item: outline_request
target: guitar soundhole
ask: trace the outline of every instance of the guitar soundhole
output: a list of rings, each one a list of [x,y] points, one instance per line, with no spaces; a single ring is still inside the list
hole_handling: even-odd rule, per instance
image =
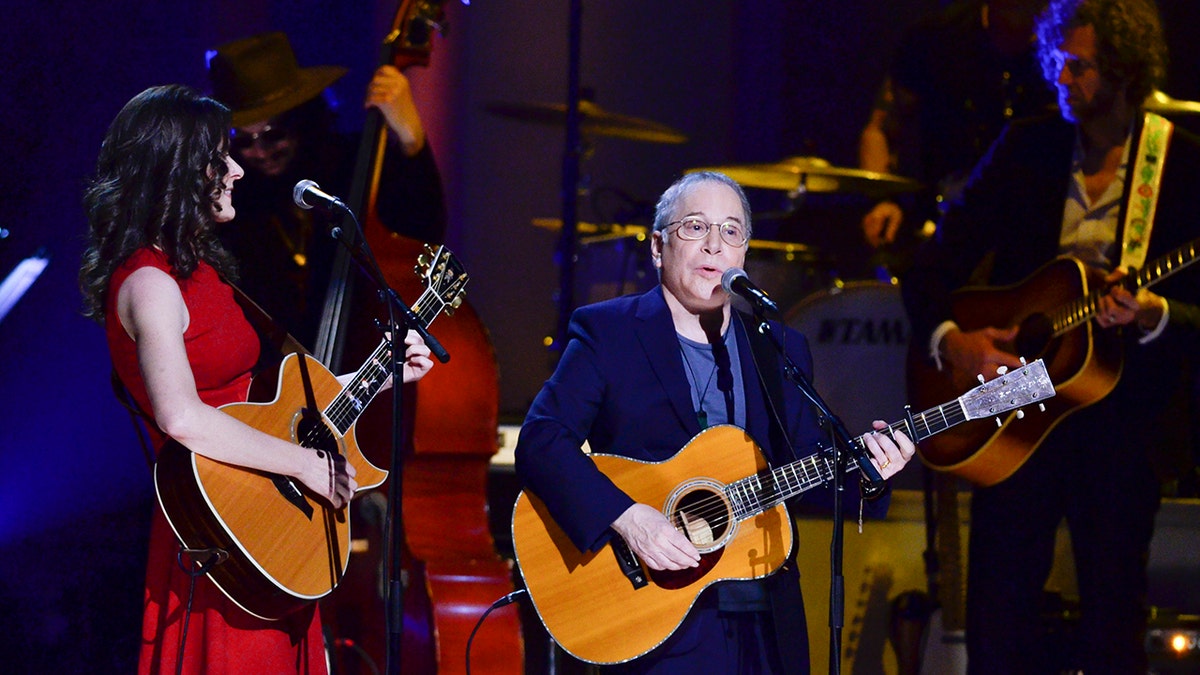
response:
[[[720,492],[704,486],[698,486],[680,494],[673,504],[671,511],[671,519],[676,528],[683,532],[702,554],[719,548],[726,542],[732,522],[729,503]]]
[[[1042,357],[1043,353],[1053,336],[1053,327],[1049,317],[1042,313],[1033,313],[1021,321],[1015,342],[1016,354],[1030,360]]]
[[[332,454],[337,454],[340,450],[338,442],[329,428],[319,414],[306,410],[301,410],[295,421],[294,432],[294,441],[304,447],[319,450],[323,450]]]

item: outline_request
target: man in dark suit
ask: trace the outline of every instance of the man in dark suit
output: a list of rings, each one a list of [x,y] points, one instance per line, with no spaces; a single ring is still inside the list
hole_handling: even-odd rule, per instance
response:
[[[1195,140],[1177,128],[1168,146],[1161,122],[1144,116],[1140,106],[1163,76],[1165,49],[1155,8],[1148,0],[1054,0],[1037,22],[1038,48],[1046,80],[1057,89],[1061,114],[1012,123],[976,168],[960,200],[949,208],[935,240],[928,243],[901,284],[917,344],[928,344],[930,359],[955,372],[992,374],[997,366],[1017,366],[1012,326],[962,331],[952,320],[949,292],[969,283],[1016,284],[1059,255],[1071,255],[1104,280],[1093,323],[1076,329],[1120,341],[1126,362],[1115,390],[1099,402],[1064,418],[1049,434],[1028,461],[1000,484],[975,488],[971,506],[966,627],[970,673],[1038,673],[1080,669],[1088,673],[1145,673],[1146,563],[1161,489],[1152,453],[1163,448],[1186,447],[1187,420],[1196,413],[1194,395],[1188,394],[1200,320],[1200,286],[1187,270],[1154,287],[1131,291],[1119,284],[1128,265],[1140,267],[1196,237],[1195,200],[1200,193],[1200,157]],[[1043,591],[1053,560],[1055,532],[1064,517],[1070,529],[1080,600],[1080,616],[1074,645],[1050,638],[1041,614]],[[1142,210],[1153,198],[1158,207],[1149,230]]]
[[[557,370],[533,402],[516,447],[516,468],[526,487],[546,504],[552,517],[581,551],[598,550],[618,535],[651,570],[680,570],[697,566],[701,557],[692,541],[669,522],[658,505],[638,504],[600,472],[580,449],[586,440],[592,451],[654,462],[668,460],[705,427],[734,423],[757,441],[770,463],[777,466],[809,455],[824,438],[816,416],[797,388],[762,384],[782,377],[780,357],[756,349],[752,318],[735,311],[720,281],[726,269],[743,266],[751,229],[749,205],[740,187],[721,173],[695,173],[682,178],[664,193],[658,204],[652,237],[652,258],[662,284],[644,294],[615,299],[578,309],[572,318],[568,342]],[[790,561],[776,574],[760,580],[722,582],[703,592],[681,626],[664,644],[619,668],[632,672],[806,673],[808,669],[807,635],[796,566]],[[894,475],[914,455],[914,445],[903,435],[867,434],[865,443],[882,477]],[[801,334],[774,323],[774,330],[783,336],[788,356],[808,375],[813,371],[807,342]],[[886,511],[886,499],[868,504],[872,515]],[[854,485],[846,494],[858,495],[858,481]],[[776,398],[774,417],[768,397]]]

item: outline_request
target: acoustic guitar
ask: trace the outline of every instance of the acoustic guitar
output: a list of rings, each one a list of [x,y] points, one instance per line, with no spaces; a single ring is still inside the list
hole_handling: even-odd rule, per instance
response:
[[[343,577],[350,558],[350,525],[346,506],[336,510],[299,483],[287,477],[219,462],[193,452],[170,439],[160,452],[154,474],[156,495],[173,530],[186,549],[220,548],[229,558],[209,571],[210,578],[229,599],[250,614],[274,621],[330,593]],[[392,342],[386,337],[344,387],[330,371],[309,355],[289,354],[279,365],[273,400],[222,405],[222,411],[270,435],[346,459],[357,470],[358,493],[381,485],[388,475],[363,457],[355,438],[355,421],[387,381],[391,371]],[[450,312],[461,303],[468,278],[455,256],[442,246],[436,252],[428,247],[416,270],[424,277],[425,289],[411,309],[425,327],[443,311]],[[262,373],[256,379],[275,373]]]
[[[1099,299],[1108,292],[1101,273],[1070,257],[1059,257],[1014,286],[994,288],[974,287],[961,289],[952,295],[952,316],[963,332],[990,327],[1019,327],[1017,338],[1005,349],[1022,357],[1045,359],[1050,376],[1057,386],[1058,396],[1047,405],[1049,414],[1022,424],[1013,424],[1011,414],[996,427],[981,424],[964,426],[919,446],[920,458],[934,470],[952,472],[980,485],[989,486],[1003,481],[1025,463],[1052,428],[1066,416],[1107,396],[1114,389],[1122,371],[1123,353],[1119,331],[1099,329],[1091,320],[1096,314]],[[921,344],[911,343],[907,364],[910,398],[920,407],[960,390],[978,374],[936,370]],[[1155,260],[1125,279],[1126,288],[1135,293],[1195,263],[1200,246],[1199,238]]]
[[[768,466],[757,444],[740,428],[723,424],[702,431],[669,460],[655,463],[602,454],[590,455],[599,470],[637,502],[660,506],[664,515],[694,543],[702,556],[698,567],[681,571],[646,570],[621,538],[615,536],[598,552],[583,552],[576,548],[535,495],[523,491],[516,500],[512,523],[514,550],[531,598],[543,625],[562,648],[581,660],[599,664],[621,663],[644,655],[667,639],[678,627],[703,589],[720,580],[758,579],[774,573],[791,555],[794,531],[784,501],[832,480],[834,467],[827,451],[773,469]],[[1041,361],[1036,361],[976,387],[959,398],[889,426],[888,432],[903,431],[917,442],[968,420],[989,417],[1055,396],[1054,388]],[[852,459],[848,470],[858,469]]]

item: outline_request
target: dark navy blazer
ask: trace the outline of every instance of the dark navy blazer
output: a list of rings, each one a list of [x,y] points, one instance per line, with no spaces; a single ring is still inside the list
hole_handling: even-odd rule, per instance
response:
[[[525,486],[545,503],[558,524],[580,550],[598,549],[612,536],[608,526],[634,502],[608,480],[580,450],[585,439],[593,452],[619,455],[649,461],[668,460],[700,432],[675,328],[660,286],[640,295],[627,296],[580,308],[572,315],[567,346],[556,370],[535,399],[523,425],[515,453],[516,469]],[[783,383],[783,416],[794,451],[783,442],[770,416],[745,329],[751,320],[735,312],[733,323],[744,384],[748,432],[774,466],[808,456],[825,437],[810,405],[796,387]],[[807,640],[796,565],[790,563],[767,580],[784,663],[801,663],[807,671]],[[799,333],[776,324],[773,329],[784,338],[786,352],[802,371],[811,376],[812,362],[807,340]],[[805,494],[804,500],[832,501],[829,488],[818,488]],[[847,476],[847,496],[857,505],[858,483],[853,474]],[[867,503],[872,516],[886,512],[887,499]],[[782,367],[775,354],[771,369]]]

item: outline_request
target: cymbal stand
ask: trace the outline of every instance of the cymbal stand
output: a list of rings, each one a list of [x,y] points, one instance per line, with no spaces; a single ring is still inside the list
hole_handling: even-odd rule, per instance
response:
[[[584,150],[580,124],[579,104],[581,99],[580,66],[582,20],[582,0],[570,0],[569,19],[568,91],[565,126],[565,142],[562,169],[561,195],[562,225],[557,253],[559,268],[558,317],[552,348],[560,354],[565,349],[568,325],[575,301],[575,272],[578,238],[578,195],[580,187],[580,165]]]

